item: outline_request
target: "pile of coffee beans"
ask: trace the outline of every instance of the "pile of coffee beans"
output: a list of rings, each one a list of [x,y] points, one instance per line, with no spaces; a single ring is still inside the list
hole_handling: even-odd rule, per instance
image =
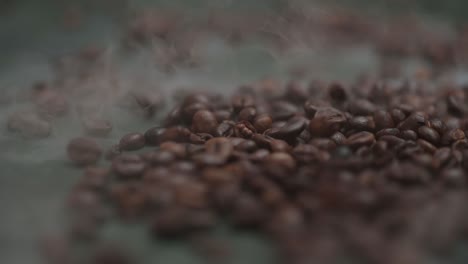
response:
[[[69,204],[74,216],[70,229],[75,238],[92,239],[100,226],[112,217],[141,222],[155,236],[165,238],[185,238],[211,229],[221,221],[237,228],[262,231],[277,243],[286,263],[336,263],[340,256],[350,256],[372,263],[424,263],[428,255],[448,251],[456,242],[468,236],[467,183],[468,161],[468,111],[466,107],[468,96],[461,87],[441,87],[433,90],[420,83],[405,82],[389,83],[364,79],[354,84],[314,82],[308,86],[302,83],[292,82],[282,87],[257,85],[243,86],[228,98],[215,93],[194,92],[181,99],[158,126],[125,135],[104,156],[112,162],[108,168],[96,165],[105,151],[91,138],[73,138],[68,147],[69,158],[76,164],[85,167],[85,173],[70,193]]]

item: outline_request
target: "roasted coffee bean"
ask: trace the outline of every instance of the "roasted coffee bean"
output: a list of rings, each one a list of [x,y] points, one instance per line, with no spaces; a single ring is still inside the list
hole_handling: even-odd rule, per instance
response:
[[[86,133],[92,136],[107,136],[112,130],[112,125],[109,121],[102,119],[94,117],[85,117],[82,121],[84,129],[85,129]]]
[[[353,148],[358,148],[362,146],[367,146],[371,145],[375,142],[375,138],[373,134],[369,132],[363,131],[364,132],[359,132],[348,137],[345,144]]]
[[[132,95],[139,108],[140,108],[143,113],[145,117],[150,118],[154,116],[158,110],[162,108],[164,103],[163,97],[158,93],[153,92],[155,91],[144,91],[140,92],[134,93]]]
[[[229,120],[232,114],[230,110],[216,110],[214,113],[215,117],[219,124],[220,123],[226,120]]]
[[[238,115],[238,120],[241,121],[247,121],[252,122],[257,114],[256,108],[254,107],[246,107],[241,110]]]
[[[248,194],[243,194],[239,195],[235,202],[231,217],[235,225],[239,227],[258,227],[268,216],[268,212],[264,205],[255,198]]]
[[[467,110],[462,99],[463,98],[460,98],[455,95],[448,95],[446,99],[447,108],[448,112],[454,116],[461,117],[467,112]]]
[[[242,122],[238,122],[235,126],[235,134],[237,137],[250,138],[256,133],[256,131],[252,124],[246,121],[240,121]]]
[[[112,170],[123,179],[128,179],[137,177],[141,176],[146,166],[144,161],[139,155],[123,153],[115,158],[112,163]]]
[[[192,119],[196,112],[200,111],[201,110],[208,110],[209,112],[209,108],[207,104],[203,103],[193,103],[188,105],[183,108],[183,113],[185,120],[192,120]]]
[[[277,138],[291,141],[301,134],[301,132],[305,129],[307,122],[307,120],[303,117],[298,116],[290,119],[280,128],[276,129],[271,129],[268,135],[274,138]]]
[[[442,120],[436,118],[429,120],[429,127],[430,127],[435,130],[440,134],[438,135],[443,135],[446,129],[446,125],[445,124]]]
[[[418,113],[414,113],[407,118],[398,125],[398,128],[403,131],[404,130],[411,130],[415,131],[420,127],[426,125],[427,119],[422,114]]]
[[[179,106],[177,106],[169,112],[164,121],[165,126],[174,126],[179,125],[183,122],[181,122],[183,119],[183,112],[181,107]]]
[[[77,165],[81,166],[90,165],[97,163],[102,154],[102,150],[98,143],[92,139],[88,138],[79,137],[79,138],[72,139],[69,143],[67,147],[67,152],[69,159]]]
[[[434,153],[433,158],[432,165],[434,169],[439,169],[448,164],[452,156],[451,153],[451,149],[446,147],[442,147],[444,148],[437,149]]]
[[[350,119],[348,124],[349,128],[359,131],[369,131],[371,132],[375,130],[375,126],[376,126],[373,118],[371,117],[357,116]]]
[[[405,143],[405,140],[395,136],[391,135],[384,135],[386,136],[381,136],[379,139],[379,141],[382,141],[387,142],[389,147],[391,148],[395,148],[401,146]]]
[[[400,137],[406,140],[410,140],[414,141],[418,139],[417,133],[415,131],[411,130],[405,130],[401,131]]]
[[[264,160],[265,164],[269,167],[275,167],[287,170],[288,171],[294,170],[296,167],[296,163],[292,157],[292,156],[284,152],[276,152],[271,154]]]
[[[214,133],[218,125],[215,115],[211,112],[207,110],[198,110],[194,115],[192,121],[192,128],[194,132],[201,133],[207,133],[209,134]]]
[[[435,145],[437,145],[438,144],[440,140],[440,136],[437,131],[433,129],[426,126],[423,126],[418,129],[418,133],[420,137],[421,138],[426,140],[430,142]]]
[[[258,115],[253,122],[253,125],[256,130],[258,133],[262,133],[267,130],[271,128],[272,124],[272,117],[266,114],[260,114],[262,115]]]
[[[402,110],[398,109],[392,109],[390,113],[392,117],[394,124],[398,124],[406,119],[406,115]]]
[[[337,145],[341,145],[345,144],[346,138],[342,133],[338,132],[337,132],[330,136],[330,137],[336,144]]]
[[[375,126],[376,130],[380,131],[381,130],[395,127],[395,126],[394,122],[390,113],[384,110],[378,110],[373,113],[373,119],[375,123]]]
[[[173,162],[176,158],[174,154],[171,152],[162,150],[160,151],[153,151],[142,154],[142,158],[147,162],[153,165],[159,165],[159,164],[163,165],[167,165]]]
[[[387,128],[385,129],[380,130],[376,133],[376,137],[379,138],[383,136],[389,135],[399,137],[400,135],[400,130],[396,128]],[[412,132],[414,132],[413,130]]]
[[[272,102],[271,108],[272,106],[271,113],[272,119],[275,121],[287,120],[295,115],[299,112],[299,109],[295,105],[285,101],[278,101],[273,103]]]
[[[161,142],[172,141],[181,143],[188,142],[189,142],[190,138],[191,133],[192,134],[190,130],[184,127],[178,126],[174,127],[169,127],[165,129],[161,133],[159,141]]]
[[[343,84],[335,82],[335,83],[330,84],[330,85],[328,88],[328,93],[331,99],[336,101],[341,102],[347,99],[347,93],[344,87],[343,88]]]
[[[325,150],[330,151],[334,150],[337,146],[337,145],[332,139],[326,138],[314,138],[308,143],[310,144],[317,147],[317,148]]]
[[[169,142],[165,142],[160,145],[160,149],[163,151],[167,151],[171,153],[176,157],[181,159],[186,157],[187,155],[186,147],[182,144],[174,142],[168,141]]]
[[[371,102],[367,100],[363,99],[358,99],[349,102],[347,109],[349,112],[355,115],[359,115],[366,116],[372,115],[377,109],[377,107]]]
[[[445,132],[442,137],[442,144],[447,145],[451,144],[456,141],[465,139],[465,133],[460,129],[453,129]]]
[[[124,151],[132,151],[140,149],[144,147],[146,143],[144,134],[139,133],[129,133],[121,138],[119,145],[120,149]]]
[[[9,118],[7,122],[7,126],[8,130],[12,132],[17,133],[26,138],[45,138],[51,135],[52,128],[51,124],[47,121],[42,119],[36,114],[32,112],[28,112],[20,111],[21,112],[16,112],[12,114]]]
[[[242,109],[246,107],[250,107],[255,106],[255,98],[250,95],[245,94],[241,95],[237,95],[233,96],[231,101],[232,105],[233,108],[235,112],[239,112]]]
[[[434,145],[427,141],[422,139],[418,139],[417,142],[420,147],[425,151],[432,154],[433,153],[438,149],[434,146]]]
[[[226,160],[232,153],[234,149],[234,148],[231,141],[227,138],[221,137],[217,137],[219,138],[215,138],[208,140],[205,144],[206,152],[212,154],[216,155]]]
[[[148,145],[155,146],[160,144],[161,142],[162,136],[165,131],[165,128],[155,127],[154,127],[147,130],[144,135],[145,141]]]
[[[193,144],[203,144],[210,139],[214,137],[210,134],[204,133],[191,133],[189,137],[189,142]]]
[[[337,132],[345,125],[347,121],[345,115],[340,111],[336,109],[332,108],[322,108],[317,111],[314,118],[310,120],[309,127],[312,136],[320,136],[325,137],[330,136],[336,132]]]

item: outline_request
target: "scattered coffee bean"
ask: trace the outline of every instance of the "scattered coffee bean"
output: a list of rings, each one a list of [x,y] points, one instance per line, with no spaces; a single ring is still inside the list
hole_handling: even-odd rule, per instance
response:
[[[119,143],[119,146],[121,150],[126,151],[132,151],[140,149],[144,147],[146,142],[145,141],[145,137],[143,134],[139,133],[131,133],[122,137]]]
[[[80,137],[78,138],[72,139],[69,143],[67,147],[67,151],[69,159],[77,165],[81,166],[90,165],[97,163],[102,154],[102,150],[98,143],[92,139]]]

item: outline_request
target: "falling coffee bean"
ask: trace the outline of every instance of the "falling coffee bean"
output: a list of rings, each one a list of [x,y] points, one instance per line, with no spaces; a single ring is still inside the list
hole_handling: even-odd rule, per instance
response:
[[[139,133],[130,133],[122,137],[119,143],[120,149],[124,151],[131,151],[138,150],[144,147],[145,145],[145,137],[143,134]]]

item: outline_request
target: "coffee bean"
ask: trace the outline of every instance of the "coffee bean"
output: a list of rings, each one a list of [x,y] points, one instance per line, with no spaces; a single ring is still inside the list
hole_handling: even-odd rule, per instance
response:
[[[335,133],[339,131],[345,124],[347,120],[343,113],[333,108],[322,108],[317,111],[314,118],[310,120],[309,127],[312,136],[320,136],[325,137],[330,136]]]
[[[290,119],[280,128],[276,129],[272,129],[268,134],[269,136],[290,141],[295,139],[305,128],[307,123],[307,120],[303,117],[298,116]]]
[[[245,94],[241,95],[237,95],[233,96],[231,101],[232,105],[233,108],[235,112],[239,112],[242,109],[246,107],[251,107],[255,106],[255,99],[250,95]]]
[[[314,138],[308,143],[320,149],[330,151],[334,150],[337,146],[337,145],[332,139],[326,138]]]
[[[264,205],[260,203],[257,199],[248,194],[241,194],[236,200],[234,206],[231,217],[235,225],[239,227],[256,227],[260,225],[264,221],[268,215],[267,210]]]
[[[355,115],[359,115],[366,116],[372,115],[377,109],[377,107],[371,102],[365,99],[358,99],[349,102],[347,109],[349,112]]]
[[[400,135],[400,130],[396,128],[386,128],[381,130],[380,130],[376,133],[376,137],[379,138],[383,136],[389,135],[399,137]],[[406,138],[405,138],[405,139],[409,140]],[[414,132],[413,130],[412,132]]]
[[[400,137],[406,140],[410,140],[414,141],[418,139],[417,133],[415,131],[411,130],[404,130],[403,132],[402,130]]]
[[[212,154],[216,155],[226,160],[227,160],[232,153],[232,152],[234,148],[231,142],[228,138],[220,137],[216,138],[214,138],[210,140],[208,140],[205,144],[206,152]]]
[[[71,140],[68,144],[67,148],[67,152],[69,159],[77,165],[81,166],[90,165],[97,163],[102,154],[101,148],[95,140],[88,138],[79,137]]]
[[[19,111],[12,114],[9,118],[7,122],[7,127],[9,131],[19,134],[25,138],[45,138],[50,136],[52,129],[51,124],[47,121],[42,119],[36,114],[32,112],[23,111]]]
[[[375,126],[376,130],[381,130],[395,127],[394,122],[390,113],[384,110],[377,110],[377,111],[373,113],[373,119],[375,123]]]
[[[337,145],[341,145],[345,143],[346,139],[346,138],[342,133],[338,132],[337,132],[330,136],[330,137],[336,144]]]
[[[422,139],[418,139],[417,142],[420,147],[425,151],[432,154],[433,153],[438,149],[434,146],[434,145],[427,141]]]
[[[298,113],[299,111],[298,107],[295,106],[295,105],[285,101],[278,101],[271,104],[271,117],[272,117],[274,121],[282,120],[286,120],[292,117]]]
[[[186,157],[187,155],[186,147],[182,144],[174,142],[168,141],[166,142],[165,142],[160,145],[160,149],[163,151],[167,151],[171,153],[176,157],[180,159],[182,159]]]
[[[241,110],[238,115],[238,120],[241,121],[247,121],[252,122],[256,116],[257,114],[256,108],[254,107],[246,107]]]
[[[256,134],[256,130],[255,129],[251,123],[246,121],[240,121],[242,122],[238,122],[235,126],[235,134],[237,137],[250,138],[255,134]]]
[[[235,123],[224,121],[218,125],[215,131],[215,135],[219,137],[229,137],[233,135],[234,133],[234,129]]]
[[[165,131],[165,128],[155,127],[154,127],[147,130],[144,135],[145,141],[148,145],[155,146],[159,144],[160,144],[162,135]]]
[[[87,117],[82,120],[84,129],[85,129],[86,133],[92,136],[107,136],[112,130],[112,125],[109,121],[102,119],[94,117]]]
[[[150,164],[155,165],[167,165],[172,163],[176,158],[174,154],[171,152],[162,150],[160,151],[153,151],[142,154],[142,158],[147,162]]]
[[[180,143],[189,142],[190,138],[191,133],[192,134],[190,130],[184,127],[178,126],[174,127],[169,127],[163,130],[160,136],[160,137],[159,141],[162,142],[171,141]]]
[[[418,133],[421,138],[426,140],[430,142],[435,145],[437,145],[438,144],[440,140],[440,136],[437,131],[433,129],[426,126],[419,127],[418,132]]]
[[[145,136],[143,134],[139,133],[129,133],[122,137],[119,143],[119,146],[121,150],[126,151],[132,151],[140,149],[144,147],[146,142],[145,140]]]
[[[435,118],[434,118],[429,121],[429,127],[430,127],[435,130],[440,134],[438,135],[443,135],[446,129],[446,125],[445,124],[442,120]]]
[[[398,109],[392,109],[390,113],[392,117],[394,124],[398,124],[406,119],[406,115],[402,110]]]
[[[270,129],[272,125],[272,117],[266,114],[260,114],[262,115],[258,115],[253,122],[253,125],[256,130],[258,133],[262,133],[268,129]]]
[[[123,153],[115,158],[112,163],[112,170],[123,179],[127,179],[134,178],[140,176],[143,172],[146,166],[144,161],[139,155]]]
[[[330,85],[328,88],[328,93],[331,99],[340,102],[345,101],[347,98],[347,94],[343,84],[335,82],[335,83],[330,84]]]
[[[184,107],[183,110],[184,119],[190,121],[194,117],[195,113],[201,110],[205,110],[209,111],[209,109],[208,104],[195,102]]]
[[[346,146],[347,145],[353,148],[357,148],[362,146],[371,145],[375,142],[375,138],[373,134],[369,132],[363,131],[364,132],[359,132],[354,134],[347,138],[346,142]]]
[[[418,113],[415,113],[411,115],[403,121],[399,123],[398,128],[403,131],[404,130],[411,130],[415,131],[420,127],[425,125],[427,120],[422,114]]]
[[[442,144],[447,145],[451,144],[456,141],[465,139],[465,134],[462,130],[457,128],[458,129],[455,129],[449,130],[444,133],[442,137]]]
[[[455,95],[448,95],[446,99],[447,108],[448,112],[454,116],[461,117],[467,112],[467,110],[461,98],[460,98]]]
[[[447,165],[451,158],[451,152],[450,148],[444,147],[443,148],[437,149],[434,153],[433,158],[432,165],[434,169],[439,169],[446,165]]]
[[[194,115],[192,121],[192,128],[194,132],[203,133],[207,133],[209,134],[214,133],[218,125],[216,118],[213,113],[207,110],[198,110]]]
[[[351,129],[354,129],[358,131],[374,131],[375,127],[376,126],[373,118],[371,117],[357,116],[350,119],[348,124]]]

